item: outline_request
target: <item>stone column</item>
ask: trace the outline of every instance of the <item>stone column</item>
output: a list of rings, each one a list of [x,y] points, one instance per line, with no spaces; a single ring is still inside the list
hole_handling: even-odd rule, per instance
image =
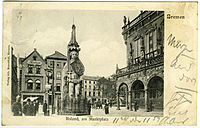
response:
[[[117,110],[120,110],[120,102],[119,97],[120,93],[118,91],[117,94]]]
[[[127,90],[126,95],[126,108],[129,109],[129,99],[128,101],[129,96],[129,92]]]
[[[129,110],[132,111],[133,111],[132,106],[132,91],[129,91]]]
[[[145,108],[147,112],[148,110],[149,98],[149,94],[147,89],[145,89]]]

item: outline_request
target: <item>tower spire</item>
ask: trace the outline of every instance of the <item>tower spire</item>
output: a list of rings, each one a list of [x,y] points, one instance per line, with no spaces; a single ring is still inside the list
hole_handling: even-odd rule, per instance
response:
[[[76,40],[76,27],[73,23],[72,27],[71,38],[71,39],[69,43],[69,45],[76,45],[74,46],[78,47],[78,44]]]
[[[80,51],[79,45],[76,40],[76,27],[73,23],[72,27],[71,38],[71,39],[68,45],[69,51],[73,51],[74,50],[78,52]]]

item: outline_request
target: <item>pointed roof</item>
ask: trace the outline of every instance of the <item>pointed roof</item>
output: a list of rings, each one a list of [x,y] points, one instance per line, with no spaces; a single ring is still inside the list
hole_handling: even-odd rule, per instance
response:
[[[71,38],[71,39],[68,45],[68,46],[72,46],[79,47],[79,46],[76,40],[76,27],[73,23],[72,27]]]
[[[36,53],[45,63],[45,61],[41,55],[39,53],[36,48],[33,49],[35,50],[22,60],[22,63],[33,54]]]
[[[56,52],[46,57],[46,59],[54,59],[67,60],[67,57],[61,53],[57,51],[54,51]]]

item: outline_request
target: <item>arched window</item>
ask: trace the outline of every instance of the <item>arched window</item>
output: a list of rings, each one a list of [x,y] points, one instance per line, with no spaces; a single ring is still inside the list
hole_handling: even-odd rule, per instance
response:
[[[35,84],[36,82],[36,89],[39,90],[40,90],[41,86],[41,84],[40,80],[36,80]]]
[[[27,82],[27,88],[28,90],[32,90],[33,88],[33,82],[30,78]]]

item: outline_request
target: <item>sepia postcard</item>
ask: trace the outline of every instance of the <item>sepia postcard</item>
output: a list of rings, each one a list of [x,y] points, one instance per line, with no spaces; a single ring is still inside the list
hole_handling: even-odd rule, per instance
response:
[[[6,126],[117,126],[197,126],[197,64],[198,56],[197,52],[198,42],[198,21],[197,2],[3,2],[3,12],[2,75],[2,115],[1,125]]]

